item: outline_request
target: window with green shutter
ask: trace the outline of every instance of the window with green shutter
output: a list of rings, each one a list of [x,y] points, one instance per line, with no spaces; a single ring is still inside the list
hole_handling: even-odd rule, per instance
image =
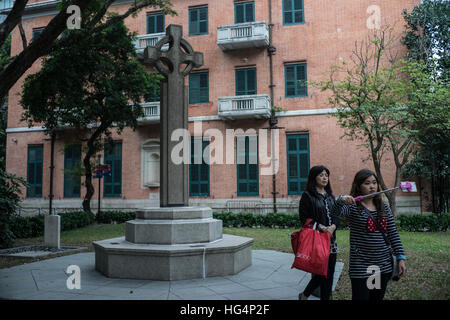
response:
[[[307,77],[306,64],[293,64],[291,65],[285,65],[285,97],[300,97],[307,96]]]
[[[29,185],[27,189],[27,197],[32,198],[38,198],[42,197],[43,168],[43,145],[39,146],[28,146],[27,163],[27,181]]]
[[[193,73],[189,75],[189,104],[193,104],[208,103],[209,101],[209,72],[201,72],[197,73]]]
[[[32,40],[36,39],[39,35],[43,32],[44,28],[39,28],[41,29],[33,29],[32,34]]]
[[[202,8],[197,8],[189,9],[189,36],[208,34],[208,10],[207,6]]]
[[[105,147],[105,153],[104,164],[109,164],[111,167],[111,176],[104,176],[104,182],[103,197],[121,197],[122,167],[122,142],[115,142],[113,146],[109,146],[109,145]]]
[[[303,0],[283,0],[283,25],[287,25],[300,24],[304,23],[304,7]]]
[[[145,102],[159,102],[160,100],[160,86],[161,80],[155,80],[154,86],[152,86],[149,92],[144,96]]]
[[[235,12],[235,24],[239,23],[254,22],[254,15],[255,17],[254,10],[254,2],[244,2],[240,3],[235,3],[235,8],[234,6]]]
[[[166,32],[165,31],[165,18],[164,14],[151,14],[147,15],[147,34],[160,33]]]
[[[64,197],[69,198],[80,197],[81,183],[81,176],[76,174],[73,172],[66,172],[66,170],[73,170],[80,167],[81,163],[81,145],[71,145],[66,147],[64,153]]]
[[[235,81],[236,96],[241,95],[254,95],[257,93],[256,70],[256,68],[249,68],[245,69],[235,69]]]
[[[209,145],[209,141],[198,139],[191,138],[191,162],[189,168],[189,193],[191,197],[200,196],[209,196],[210,192],[209,181],[209,164],[205,160],[203,156],[204,151]]]
[[[309,138],[308,134],[301,134],[297,135],[287,135],[287,173],[288,195],[301,195],[305,190],[310,167],[309,158]]]
[[[238,137],[236,149],[237,151],[237,196],[258,196],[259,192],[259,179],[258,154],[257,137]]]

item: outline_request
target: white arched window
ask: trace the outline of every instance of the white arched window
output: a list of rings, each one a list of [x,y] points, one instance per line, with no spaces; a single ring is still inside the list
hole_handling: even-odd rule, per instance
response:
[[[151,139],[146,141],[142,145],[142,188],[155,187],[160,187],[160,143],[158,139]]]

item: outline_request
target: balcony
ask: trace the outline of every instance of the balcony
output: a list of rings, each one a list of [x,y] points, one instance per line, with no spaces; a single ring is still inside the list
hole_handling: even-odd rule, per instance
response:
[[[152,124],[161,122],[160,121],[160,102],[147,102],[141,104],[144,112],[144,117],[138,119],[138,123],[141,125]]]
[[[218,117],[229,120],[244,119],[267,119],[271,116],[270,101],[270,97],[266,94],[259,95],[247,95],[227,97],[222,97],[218,98],[218,102],[219,108]]]
[[[166,34],[164,33],[152,33],[154,34],[149,34],[141,35],[137,36],[135,42],[134,40],[134,45],[137,53],[143,53],[144,49],[148,46],[155,46],[159,40],[160,41]],[[165,44],[162,48],[162,50],[167,50],[169,46],[169,44]]]
[[[218,37],[217,44],[223,51],[250,48],[267,47],[269,44],[269,30],[266,22],[247,22],[249,23],[244,23],[222,26],[218,26]]]

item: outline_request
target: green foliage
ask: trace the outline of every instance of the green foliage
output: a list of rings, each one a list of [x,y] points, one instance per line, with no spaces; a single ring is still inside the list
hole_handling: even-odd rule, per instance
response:
[[[424,0],[409,13],[404,9],[403,16],[406,22],[406,32],[402,42],[407,46],[411,58],[418,61],[425,61],[429,69],[444,79],[450,79],[450,2],[447,0]],[[439,59],[434,59],[437,55]]]
[[[425,231],[432,232],[447,231],[450,226],[450,213],[443,213],[439,214],[435,214],[425,215],[420,214],[410,215],[398,215],[398,224],[401,229],[407,231]]]
[[[223,227],[258,227],[281,228],[300,228],[301,224],[299,218],[297,214],[273,213],[263,214],[241,213],[236,214],[232,213],[222,212],[213,212],[213,218],[223,220]]]
[[[11,230],[16,238],[27,238],[38,237],[44,235],[44,215],[38,215],[29,217],[14,216],[11,220]],[[95,217],[93,213],[89,212],[79,211],[80,212],[75,212],[57,213],[61,218],[61,231],[65,231],[83,227],[91,224],[95,221]]]
[[[15,237],[11,230],[11,221],[14,214],[19,207],[20,199],[22,192],[21,186],[27,186],[26,181],[22,178],[9,173],[5,171],[0,166],[0,248],[10,247],[13,245]]]
[[[97,213],[95,218],[98,223],[107,224],[115,223],[119,224],[124,223],[127,221],[135,219],[136,213],[134,212],[129,212],[117,211],[114,210],[110,211],[100,211],[100,213]]]

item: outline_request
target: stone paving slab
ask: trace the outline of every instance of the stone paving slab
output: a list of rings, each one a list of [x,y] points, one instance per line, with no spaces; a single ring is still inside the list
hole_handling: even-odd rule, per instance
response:
[[[95,270],[95,252],[88,252],[69,255],[26,264],[9,268],[0,269],[0,299],[45,300],[213,300],[297,300],[299,292],[303,291],[311,277],[310,274],[297,269],[291,269],[293,254],[267,250],[252,250],[252,265],[238,274],[222,277],[173,281],[134,280],[130,279],[114,279],[106,277]],[[66,283],[70,274],[65,274],[69,265],[78,265],[81,271],[81,289],[68,289]],[[343,262],[337,262],[333,287],[334,289],[343,269]],[[319,300],[311,295],[310,300]]]

